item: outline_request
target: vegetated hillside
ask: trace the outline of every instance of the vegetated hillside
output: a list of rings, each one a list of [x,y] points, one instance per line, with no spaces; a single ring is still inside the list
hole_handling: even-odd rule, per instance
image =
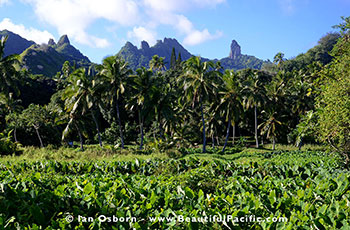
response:
[[[5,57],[9,55],[16,54],[20,54],[25,50],[31,46],[35,44],[35,42],[31,41],[29,41],[16,34],[11,32],[11,31],[6,30],[2,30],[1,32],[0,30],[0,38],[4,36],[8,36],[8,38],[4,51],[4,55]]]
[[[148,43],[144,40],[141,44],[141,48],[139,49],[131,43],[127,42],[123,48],[117,53],[126,60],[129,64],[130,68],[134,70],[143,66],[148,67],[150,61],[154,55],[157,55],[165,58],[165,62],[168,69],[169,67],[172,50],[174,47],[176,56],[177,58],[180,52],[182,60],[188,60],[192,55],[175,39],[165,38],[164,41],[159,40],[153,47],[150,47]]]
[[[65,61],[69,61],[72,65],[75,63],[77,67],[87,66],[91,63],[88,57],[84,56],[78,49],[71,45],[67,35],[63,35],[56,44],[53,39],[49,40],[48,44],[43,44],[39,45],[32,41],[29,41],[14,33],[7,30],[2,30],[4,31],[0,31],[0,37],[8,35],[8,39],[5,48],[5,56],[13,54],[19,54],[23,66],[28,69],[31,73],[36,74],[40,74],[51,77],[61,70],[62,66]]]
[[[77,67],[87,66],[91,63],[89,59],[73,46],[70,43],[67,35],[63,35],[60,39],[57,44],[51,39],[48,44],[37,45],[33,45],[26,50],[21,54],[21,60],[22,64],[34,74],[42,74],[46,76],[52,76],[61,70],[62,66],[65,61],[69,61],[71,64],[75,63]]]
[[[176,57],[178,57],[180,52],[181,60],[186,60],[193,56],[190,52],[185,49],[176,39],[166,38],[165,37],[164,41],[159,40],[152,48],[146,41],[141,42],[141,48],[139,49],[131,43],[127,42],[123,48],[117,53],[122,57],[128,62],[131,69],[136,69],[143,66],[148,67],[150,61],[154,55],[165,58],[166,67],[169,69],[172,50],[174,47]],[[253,56],[241,54],[241,49],[238,43],[233,39],[230,49],[230,56],[219,60],[217,59],[214,60],[215,62],[220,61],[224,69],[233,69],[237,70],[247,68],[257,69],[261,69],[262,65],[266,62]],[[203,62],[210,59],[202,58]]]

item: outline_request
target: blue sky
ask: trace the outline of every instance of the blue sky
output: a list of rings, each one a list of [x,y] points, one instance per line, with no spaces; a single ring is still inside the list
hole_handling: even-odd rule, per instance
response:
[[[230,43],[234,38],[241,45],[242,53],[255,56],[259,58],[272,60],[276,53],[283,52],[287,58],[294,57],[314,46],[323,35],[333,31],[332,26],[341,23],[340,16],[350,16],[350,0],[0,0],[0,30],[7,29],[38,43],[47,43],[50,37],[57,41],[61,35],[67,34],[72,44],[93,61],[99,64],[105,56],[116,54],[127,40],[138,46],[141,40],[147,40],[152,46],[157,40],[161,40],[165,37],[176,38],[187,49],[194,54],[209,58],[222,58],[228,56]]]

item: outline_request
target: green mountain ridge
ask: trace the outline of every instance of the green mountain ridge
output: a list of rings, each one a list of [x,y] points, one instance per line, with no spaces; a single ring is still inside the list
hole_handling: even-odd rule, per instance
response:
[[[12,32],[7,30],[2,30],[4,31],[0,31],[0,38],[4,36],[8,36],[8,38],[4,51],[4,55],[5,57],[13,54],[20,54],[29,47],[35,44],[35,42],[31,41],[29,41],[16,34]]]
[[[53,39],[49,39],[48,44],[43,44],[39,45],[27,40],[16,34],[6,30],[0,32],[0,37],[8,35],[8,42],[5,50],[7,49],[7,53],[5,52],[5,55],[16,54],[20,54],[20,59],[22,66],[29,70],[33,74],[41,74],[50,77],[54,76],[58,72],[60,71],[65,61],[69,61],[71,64],[75,64],[77,67],[84,67],[90,66],[91,62],[88,57],[84,56],[78,49],[71,45],[67,35],[63,35],[56,44]]]
[[[56,44],[54,40],[50,39],[47,44],[37,44],[32,41],[27,40],[18,35],[7,30],[0,31],[0,37],[8,35],[9,39],[5,51],[5,55],[19,54],[22,66],[29,70],[32,74],[40,74],[51,77],[60,71],[65,61],[69,61],[72,65],[74,64],[78,67],[88,67],[91,63],[88,57],[84,56],[78,49],[71,45],[67,35],[63,35]],[[117,54],[122,57],[128,62],[131,69],[135,70],[141,67],[148,67],[150,61],[154,55],[165,58],[166,67],[169,69],[171,54],[174,47],[176,58],[181,54],[182,60],[187,60],[193,55],[182,46],[176,39],[168,38],[164,38],[164,40],[158,40],[154,46],[150,47],[146,41],[141,41],[141,47],[139,48],[129,42],[124,45]],[[220,61],[223,68],[237,70],[247,68],[260,69],[264,63],[269,63],[253,56],[241,54],[241,48],[234,39],[231,44],[229,56],[221,59],[213,59],[214,62]],[[208,61],[208,58],[202,58],[203,61]]]
[[[129,64],[130,68],[134,70],[143,66],[148,68],[149,62],[154,54],[165,58],[165,63],[167,68],[169,68],[172,49],[175,48],[175,52],[176,58],[180,52],[182,60],[187,60],[193,55],[188,51],[175,39],[168,38],[164,38],[164,41],[158,40],[157,43],[152,47],[145,41],[140,42],[142,47],[138,48],[130,42],[126,43],[117,54],[126,60]],[[224,69],[232,69],[237,70],[247,68],[257,69],[261,69],[262,65],[269,62],[262,60],[250,55],[241,54],[241,49],[238,43],[234,39],[231,44],[230,54],[228,58],[216,59],[212,60],[215,62],[219,61]],[[207,61],[210,59],[202,58],[203,61]]]

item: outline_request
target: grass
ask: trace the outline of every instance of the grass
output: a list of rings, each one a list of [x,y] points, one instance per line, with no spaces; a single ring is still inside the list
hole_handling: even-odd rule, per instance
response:
[[[131,161],[137,159],[143,160],[150,159],[163,159],[168,158],[165,154],[157,153],[155,152],[151,154],[138,154],[133,147],[125,150],[118,149],[114,149],[109,146],[101,147],[94,145],[86,145],[84,151],[81,151],[80,148],[73,148],[61,147],[57,149],[50,147],[41,148],[33,147],[27,147],[23,148],[23,154],[16,156],[15,155],[9,156],[4,156],[0,157],[0,162],[12,161],[20,161],[24,160],[29,161],[53,160],[62,161],[90,161],[94,160],[99,161],[103,160],[106,161]]]
[[[139,151],[137,146],[128,146],[123,150],[119,148],[115,149],[111,146],[108,145],[101,147],[97,145],[86,145],[84,151],[82,151],[78,148],[72,148],[62,147],[58,148],[50,147],[41,148],[33,147],[27,147],[23,148],[23,154],[16,156],[15,155],[9,156],[4,156],[0,157],[0,162],[4,162],[8,161],[12,162],[17,161],[37,161],[46,160],[69,161],[132,161],[136,159],[142,160],[151,159],[166,159],[171,158],[165,152],[153,151]],[[265,153],[271,152],[271,145],[265,145],[258,148],[246,148],[242,151],[238,153],[225,155],[217,154],[192,154],[181,157],[185,159],[192,157],[207,160],[233,161],[240,163],[261,162],[266,161]],[[326,149],[322,146],[316,145],[306,145],[301,149],[304,151],[323,151]],[[299,150],[297,147],[290,145],[284,145],[278,144],[276,147],[276,151],[282,150],[283,151]]]

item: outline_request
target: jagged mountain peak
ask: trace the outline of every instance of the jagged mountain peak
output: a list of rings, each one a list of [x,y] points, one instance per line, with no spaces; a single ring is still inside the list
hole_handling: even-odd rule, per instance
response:
[[[121,49],[118,53],[118,55],[124,58],[129,64],[130,68],[134,69],[134,70],[143,66],[148,67],[150,61],[154,55],[158,55],[160,57],[164,57],[166,66],[168,69],[170,66],[170,59],[173,48],[175,49],[175,53],[176,57],[181,53],[182,60],[186,60],[193,56],[190,52],[185,49],[176,39],[172,38],[165,38],[162,40],[158,40],[154,46],[150,47],[146,41],[142,41],[139,49],[131,43],[127,42]],[[241,53],[241,48],[236,40],[232,40],[229,57],[223,58],[219,60],[218,59],[212,60],[215,62],[220,61],[223,67],[229,69],[233,69],[237,70],[240,69],[249,68],[260,69],[264,61],[257,58],[253,56],[245,55]],[[202,58],[203,62],[210,59]]]
[[[141,44],[141,49],[144,50],[148,50],[150,47],[147,41],[142,41]]]
[[[230,58],[234,60],[238,58],[238,57],[242,55],[241,52],[241,48],[237,41],[236,40],[232,40],[230,48],[230,52],[229,57]]]
[[[48,45],[53,46],[57,45],[56,44],[55,41],[51,38],[50,40],[49,38]]]
[[[70,44],[70,42],[67,35],[62,35],[57,44],[57,46],[61,46],[65,44]]]
[[[10,31],[5,29],[5,30],[0,31],[0,40],[2,36],[8,36],[8,38],[4,51],[4,56],[6,56],[14,54],[19,54],[21,53],[29,47],[35,44],[33,41],[28,41],[27,39],[23,38],[19,35]]]

